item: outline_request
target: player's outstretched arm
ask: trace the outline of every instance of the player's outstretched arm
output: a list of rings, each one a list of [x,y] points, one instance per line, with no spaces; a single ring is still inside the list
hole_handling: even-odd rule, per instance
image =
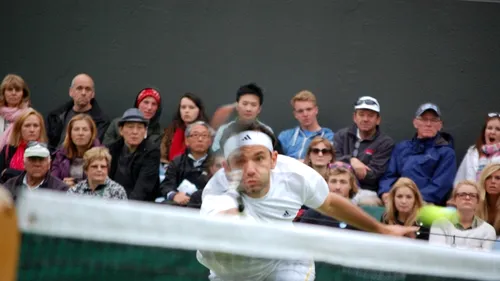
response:
[[[360,208],[352,203],[348,200],[334,193],[329,193],[325,201],[317,210],[326,215],[337,219],[364,231],[390,235],[401,236],[418,231],[419,227],[408,227],[397,225],[386,225],[379,222]]]

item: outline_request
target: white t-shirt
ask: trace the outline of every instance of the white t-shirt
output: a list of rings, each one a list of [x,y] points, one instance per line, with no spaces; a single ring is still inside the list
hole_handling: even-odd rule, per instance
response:
[[[292,223],[302,205],[315,209],[321,206],[327,198],[329,191],[327,183],[321,175],[308,166],[293,158],[283,155],[278,155],[276,167],[271,172],[270,187],[269,191],[264,197],[256,199],[243,195],[242,199],[245,207],[242,216],[250,219],[263,222],[283,221]],[[219,254],[207,252],[198,252],[197,257],[200,262],[225,280],[258,280],[266,276],[275,269],[280,261]],[[211,216],[225,210],[239,207],[235,199],[225,194],[229,184],[222,168],[210,179],[203,191],[202,199],[201,214]]]

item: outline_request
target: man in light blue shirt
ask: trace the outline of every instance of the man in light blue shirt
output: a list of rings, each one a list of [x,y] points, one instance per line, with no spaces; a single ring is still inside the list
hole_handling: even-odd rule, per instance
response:
[[[278,137],[285,155],[301,160],[305,157],[309,145],[312,139],[318,136],[328,139],[332,144],[334,134],[330,128],[322,128],[319,124],[317,118],[318,112],[318,108],[315,95],[311,91],[304,90],[296,94],[291,101],[294,116],[299,123],[299,126],[281,132]]]

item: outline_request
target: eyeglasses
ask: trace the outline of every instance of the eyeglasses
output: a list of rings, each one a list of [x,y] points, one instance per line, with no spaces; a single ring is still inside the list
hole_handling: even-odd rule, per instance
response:
[[[35,141],[29,141],[27,145],[27,148],[38,146],[41,146],[45,148],[48,148],[48,145],[46,143]]]
[[[355,144],[354,146],[355,148],[352,153],[353,158],[354,157],[357,157],[358,156],[360,144],[361,140],[358,139]]]
[[[488,113],[488,117],[500,117],[500,113],[498,112],[490,112],[492,113]]]
[[[210,137],[210,135],[208,134],[192,134],[188,136],[189,138],[200,139],[198,138],[206,139]]]
[[[441,121],[441,119],[439,118],[435,118],[425,119],[421,117],[417,117],[416,119],[424,123],[437,123]]]
[[[323,149],[314,148],[310,150],[312,151],[311,152],[315,154],[319,154],[321,152],[323,154],[331,154],[332,152],[332,150],[328,149]]]
[[[378,103],[370,99],[358,99],[360,100],[356,101],[355,106],[358,106],[362,104],[371,105],[377,105],[378,107]]]
[[[478,199],[479,197],[478,193],[472,193],[460,192],[456,194],[457,197],[461,199],[464,199],[468,197],[468,198],[473,199]]]

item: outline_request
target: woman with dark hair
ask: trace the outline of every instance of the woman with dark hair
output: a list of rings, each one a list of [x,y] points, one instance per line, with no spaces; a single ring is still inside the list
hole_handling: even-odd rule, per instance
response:
[[[458,184],[458,182],[465,180],[477,181],[484,167],[491,163],[500,163],[500,113],[489,113],[483,126],[480,134],[475,144],[469,148],[458,170],[454,181],[454,185]]]
[[[191,93],[186,93],[181,98],[176,112],[169,126],[164,131],[164,135],[161,141],[160,149],[161,151],[161,163],[168,163],[173,160],[177,156],[183,154],[186,148],[185,143],[185,130],[188,125],[196,121],[204,121],[209,123],[203,103],[199,97]]]
[[[66,135],[62,147],[55,152],[51,168],[51,175],[65,182],[70,188],[85,178],[86,180],[86,175],[84,172],[84,161],[83,157],[86,152],[92,148],[100,145],[98,138],[98,133],[97,128],[91,116],[86,114],[77,114],[68,123],[66,131]]]

